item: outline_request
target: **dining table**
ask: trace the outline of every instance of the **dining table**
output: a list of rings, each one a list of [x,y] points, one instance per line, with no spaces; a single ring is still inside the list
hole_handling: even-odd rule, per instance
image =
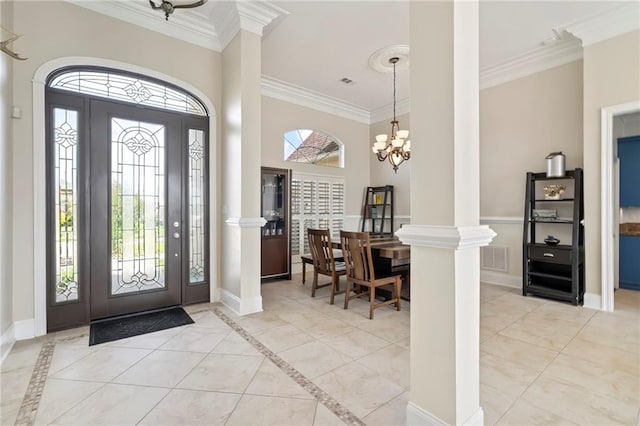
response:
[[[403,276],[403,285],[402,298],[406,300],[410,300],[409,282],[411,246],[404,244],[396,237],[390,237],[384,236],[382,237],[370,237],[370,243],[373,263],[376,276],[383,275],[399,274]],[[332,247],[335,249],[341,249],[341,243],[338,241],[332,241]],[[383,297],[391,297],[391,294],[383,289],[378,289]]]

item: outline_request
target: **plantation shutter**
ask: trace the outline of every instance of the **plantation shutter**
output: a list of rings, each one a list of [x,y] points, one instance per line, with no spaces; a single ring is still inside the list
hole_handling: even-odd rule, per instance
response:
[[[300,263],[300,255],[309,253],[309,248],[307,234],[307,228],[331,229],[333,240],[339,239],[339,232],[344,226],[345,183],[343,178],[339,177],[308,175],[295,173],[292,179],[292,193],[291,197],[292,215],[291,228],[292,246],[292,263]]]

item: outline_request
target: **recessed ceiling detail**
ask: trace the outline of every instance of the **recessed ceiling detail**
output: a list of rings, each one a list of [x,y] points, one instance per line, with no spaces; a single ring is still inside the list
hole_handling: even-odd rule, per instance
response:
[[[379,49],[369,56],[369,65],[373,70],[384,73],[391,73],[394,69],[393,64],[389,60],[390,58],[397,57],[396,69],[399,70],[409,69],[409,45],[392,45]]]

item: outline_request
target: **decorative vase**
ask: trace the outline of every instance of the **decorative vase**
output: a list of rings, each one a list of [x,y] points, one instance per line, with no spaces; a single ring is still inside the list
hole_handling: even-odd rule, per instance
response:
[[[555,246],[559,244],[560,242],[560,240],[555,237],[551,235],[547,235],[549,236],[544,240],[545,244],[549,245],[550,246]]]

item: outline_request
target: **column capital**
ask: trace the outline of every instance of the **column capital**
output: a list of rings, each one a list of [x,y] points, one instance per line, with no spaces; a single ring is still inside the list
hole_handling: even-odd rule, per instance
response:
[[[251,218],[231,217],[233,218],[228,218],[225,222],[228,226],[242,228],[260,228],[264,226],[267,222],[263,217]]]
[[[488,245],[497,234],[490,228],[486,225],[466,226],[446,226],[424,225],[405,225],[400,230],[395,233],[403,243],[415,246],[438,248],[457,250],[480,247]]]
[[[229,1],[227,2],[217,2],[214,8],[213,18],[220,42],[223,49],[230,43],[233,38],[241,29],[254,33],[261,37],[263,34],[263,29],[278,17],[290,14],[286,10],[268,1],[253,2],[245,1]]]

